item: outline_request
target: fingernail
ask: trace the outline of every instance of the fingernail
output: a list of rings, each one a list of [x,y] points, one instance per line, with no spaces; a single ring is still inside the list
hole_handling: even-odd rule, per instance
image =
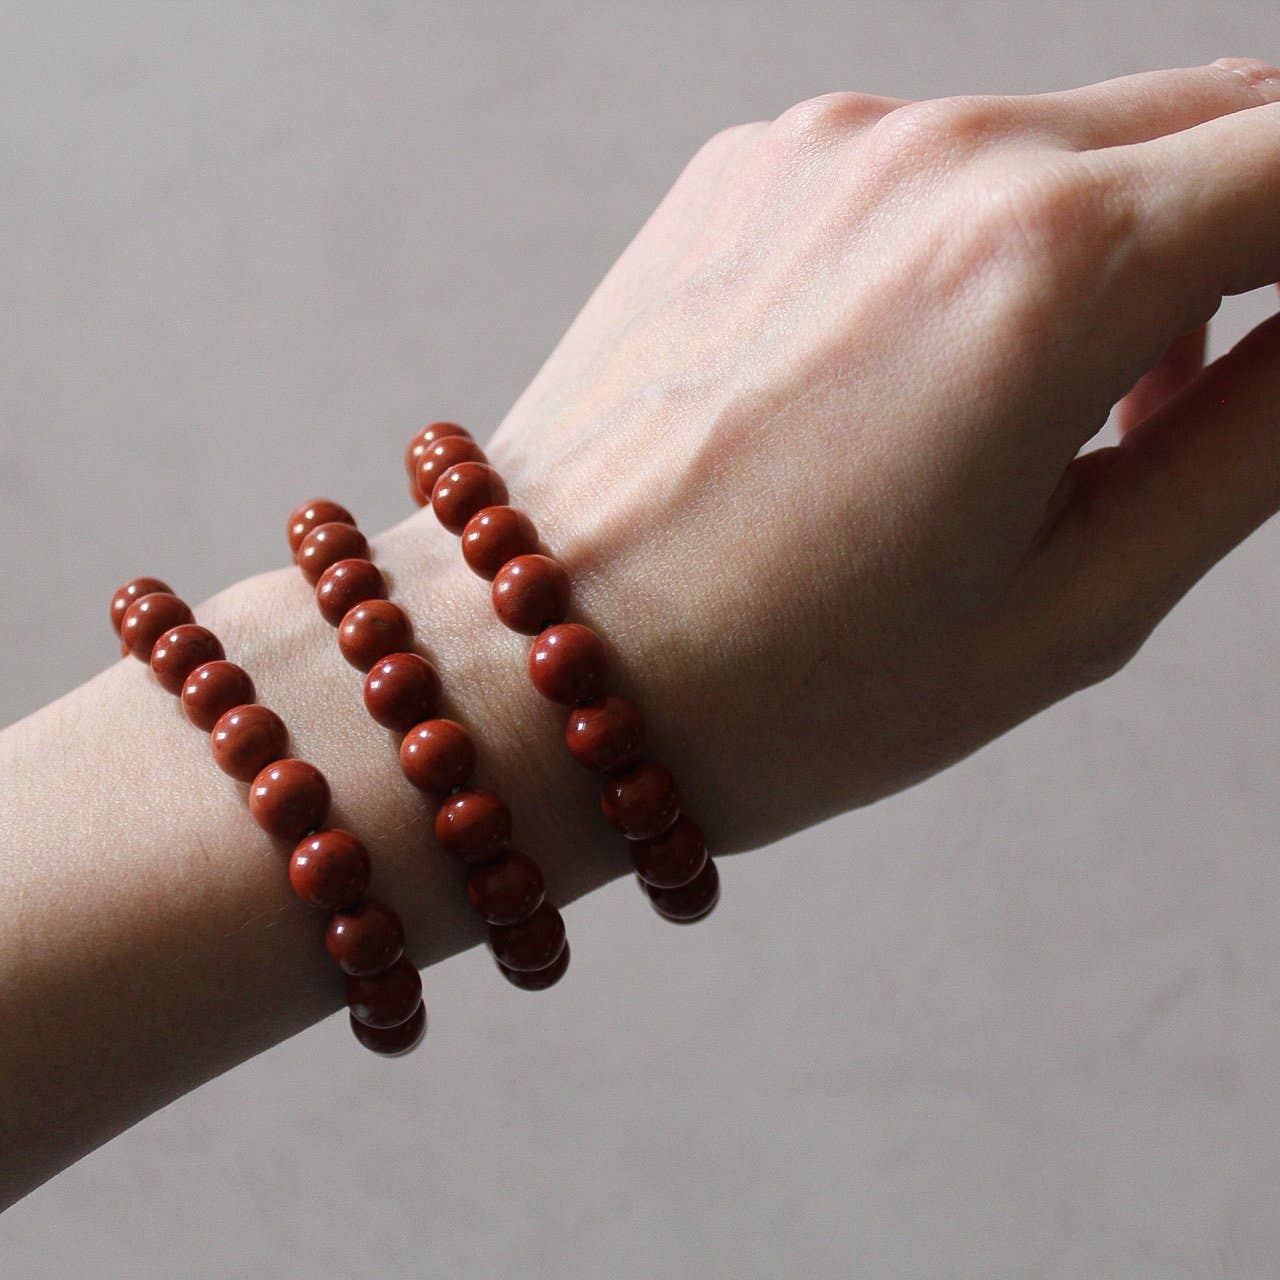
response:
[[[1231,71],[1252,84],[1270,89],[1280,87],[1280,68],[1263,60],[1243,57],[1224,57],[1216,60],[1212,65]]]

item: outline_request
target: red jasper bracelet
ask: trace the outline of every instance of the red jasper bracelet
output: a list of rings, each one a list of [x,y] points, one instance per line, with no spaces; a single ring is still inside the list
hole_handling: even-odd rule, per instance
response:
[[[110,618],[126,652],[149,664],[160,685],[180,699],[184,712],[195,726],[209,733],[214,762],[228,775],[249,785],[248,805],[255,820],[271,837],[294,845],[288,869],[291,886],[302,901],[329,912],[324,947],[345,976],[351,1027],[358,1041],[372,1051],[388,1056],[406,1053],[420,1042],[427,1026],[421,979],[416,967],[403,955],[404,930],[392,908],[366,897],[373,865],[366,847],[350,832],[324,826],[330,803],[329,783],[312,763],[288,756],[289,731],[276,713],[254,701],[254,684],[243,668],[226,660],[223,646],[213,632],[195,623],[191,609],[157,578],[133,578],[113,595]]]
[[[505,803],[495,792],[470,787],[477,754],[469,732],[455,720],[436,717],[443,686],[434,666],[412,649],[414,627],[404,609],[387,599],[386,581],[370,557],[368,543],[348,510],[330,500],[318,499],[299,506],[289,517],[286,534],[298,568],[315,590],[316,603],[324,619],[337,628],[339,649],[351,664],[365,672],[364,701],[369,714],[382,726],[400,734],[399,758],[405,777],[433,803],[435,840],[468,868],[467,893],[471,906],[486,921],[489,946],[501,973],[520,989],[539,990],[553,986],[567,971],[570,954],[561,913],[546,899],[542,871],[533,859],[510,847],[513,820]]]
[[[436,422],[414,435],[404,454],[412,495],[421,506],[429,502],[443,527],[460,536],[464,560],[479,576],[491,580],[492,603],[500,620],[513,631],[535,637],[527,662],[534,687],[546,698],[570,708],[565,730],[566,746],[575,761],[603,775],[601,807],[605,817],[628,841],[633,868],[654,909],[666,920],[687,924],[709,915],[719,899],[719,875],[697,824],[683,814],[674,778],[662,763],[643,759],[644,725],[640,709],[627,698],[606,693],[610,659],[603,641],[589,626],[567,620],[572,590],[564,566],[541,551],[535,526],[526,515],[508,504],[508,488],[467,431],[456,423]]]

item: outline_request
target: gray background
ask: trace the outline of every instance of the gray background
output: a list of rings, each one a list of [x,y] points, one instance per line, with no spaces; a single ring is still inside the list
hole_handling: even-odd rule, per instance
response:
[[[678,932],[638,915],[625,881],[569,909],[576,964],[568,982],[537,1001],[497,991],[485,956],[473,951],[435,970],[430,1050],[391,1067],[355,1053],[335,1021],[318,1027],[171,1106],[49,1184],[0,1220],[0,1271],[11,1277],[544,1275],[570,1277],[1277,1275],[1280,1091],[1280,807],[1275,672],[1279,527],[1271,526],[1210,575],[1120,678],[1044,715],[928,785],[726,866],[727,893],[713,924]],[[408,431],[429,417],[456,416],[488,432],[695,145],[712,131],[835,87],[920,96],[963,90],[1037,90],[1234,52],[1280,57],[1275,0],[1060,5],[904,2],[635,4],[5,6],[0,13],[0,622],[0,720],[16,719],[111,659],[103,601],[119,579],[153,565],[195,598],[279,560],[283,509],[312,491],[333,492],[376,528],[405,512],[397,454]],[[1218,350],[1273,305],[1258,296],[1228,306],[1214,339]]]

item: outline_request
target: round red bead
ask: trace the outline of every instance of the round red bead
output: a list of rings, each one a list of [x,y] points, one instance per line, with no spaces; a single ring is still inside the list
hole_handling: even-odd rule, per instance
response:
[[[541,904],[545,895],[544,879],[537,863],[521,852],[510,850],[494,863],[477,867],[468,877],[467,890],[470,904],[488,923],[499,925],[514,924],[529,917]]]
[[[444,794],[468,783],[475,766],[476,752],[469,734],[463,726],[447,719],[434,719],[415,726],[403,738],[400,748],[400,760],[403,772],[410,783],[422,790]]]
[[[655,909],[665,919],[675,923],[691,923],[708,915],[718,902],[719,894],[719,879],[717,867],[713,859],[707,858],[702,870],[693,880],[682,886],[670,889],[659,889],[640,882]]]
[[[262,829],[277,839],[295,841],[320,827],[327,816],[330,799],[330,790],[326,779],[315,766],[303,760],[287,758],[266,766],[255,778],[250,787],[249,806],[252,815]]]
[[[405,732],[430,716],[437,706],[441,691],[441,683],[435,668],[417,653],[397,652],[377,661],[367,675],[364,686],[364,699],[367,710],[376,721],[389,729]]]
[[[226,660],[215,660],[203,664],[189,674],[181,692],[181,702],[188,719],[197,727],[207,732],[212,730],[220,718],[233,708],[254,702],[255,692],[252,680],[242,668]]]
[[[481,447],[468,437],[450,436],[435,441],[426,447],[419,458],[413,478],[424,501],[429,503],[437,479],[450,468],[465,462],[487,462],[487,458]]]
[[[416,475],[418,463],[430,445],[441,439],[448,437],[461,437],[470,439],[470,433],[463,427],[455,423],[441,421],[429,424],[414,435],[407,446],[404,457],[404,464],[411,483],[411,490],[420,506],[426,500],[417,486]]]
[[[496,505],[479,510],[465,525],[460,539],[463,555],[470,569],[490,581],[506,563],[519,556],[535,553],[538,545],[538,535],[532,521],[523,513],[510,506]]]
[[[173,594],[157,592],[137,597],[126,609],[121,624],[121,637],[124,645],[133,656],[144,662],[149,662],[154,644],[169,630],[193,621],[192,611],[186,603]]]
[[[674,778],[664,765],[654,762],[644,762],[605,782],[601,797],[601,808],[609,822],[630,840],[647,840],[659,836],[673,824],[679,815],[679,800]]]
[[[471,519],[484,508],[504,504],[509,496],[507,486],[498,473],[488,464],[480,462],[465,462],[450,467],[437,478],[431,497],[432,508],[441,524],[452,533],[461,534]]]
[[[421,1002],[421,980],[418,971],[407,958],[401,957],[390,968],[376,975],[349,976],[347,980],[347,1001],[352,1017],[366,1026],[380,1029],[399,1026],[413,1015]]]
[[[203,664],[224,658],[225,652],[218,638],[206,628],[193,623],[185,623],[166,632],[157,640],[151,651],[150,665],[160,684],[167,690],[176,695],[180,694],[188,677],[195,669]]]
[[[511,835],[512,821],[506,805],[496,793],[484,790],[458,792],[448,799],[437,812],[434,825],[436,840],[447,850],[468,863],[482,862],[496,857],[505,847]]]
[[[401,956],[404,942],[404,932],[400,919],[392,909],[375,901],[365,901],[335,912],[330,918],[325,933],[325,946],[330,956],[344,973],[355,976],[365,976],[385,971]]]
[[[499,970],[507,980],[520,989],[534,991],[547,989],[554,985],[564,976],[570,962],[570,944],[566,941],[558,957],[549,965],[539,970],[527,971],[512,969],[496,960]]]
[[[495,575],[491,593],[493,606],[500,621],[511,630],[528,635],[536,635],[548,627],[563,620],[568,611],[571,594],[570,581],[564,568],[552,558],[538,554],[519,555],[506,563]]]
[[[288,747],[288,732],[283,722],[275,712],[262,705],[250,704],[234,707],[219,718],[213,728],[210,741],[214,761],[225,773],[243,782],[252,782],[267,765],[283,758]]]
[[[371,561],[361,558],[349,558],[338,561],[325,570],[316,585],[315,594],[318,608],[325,620],[336,627],[353,607],[369,600],[386,598],[387,588],[382,572]]]
[[[560,913],[552,904],[544,902],[530,917],[514,925],[490,925],[489,930],[489,943],[495,957],[505,968],[525,972],[544,969],[558,957],[566,942],[565,926]]]
[[[545,697],[556,702],[573,705],[588,702],[600,694],[608,672],[608,656],[603,642],[593,630],[579,623],[565,623],[548,628],[539,635],[529,654],[529,670],[534,686]]]
[[[355,525],[348,523],[332,522],[317,526],[306,536],[299,548],[296,557],[298,565],[307,581],[314,586],[328,569],[340,561],[348,559],[367,558],[369,549],[365,536]]]
[[[364,1047],[382,1056],[390,1057],[401,1056],[416,1048],[424,1036],[427,1025],[426,1005],[420,1000],[416,1009],[405,1022],[391,1028],[375,1028],[362,1023],[353,1015],[348,1016],[356,1039]]]
[[[328,523],[356,524],[355,519],[345,507],[328,499],[314,499],[299,506],[291,513],[286,526],[287,538],[291,553],[296,557],[303,540],[317,526]]]
[[[355,606],[343,618],[339,627],[338,638],[339,647],[345,658],[360,670],[367,671],[377,662],[391,653],[407,651],[411,647],[413,636],[412,624],[402,609],[392,602],[375,598]]]
[[[569,752],[579,763],[603,773],[608,773],[628,766],[637,760],[644,737],[643,719],[639,708],[628,699],[615,695],[610,695],[572,710],[566,723],[565,740]]]
[[[631,842],[630,848],[633,866],[642,881],[651,887],[664,889],[677,888],[690,882],[701,872],[707,860],[707,850],[702,832],[692,820],[682,816],[665,832],[658,837]]]
[[[113,629],[119,636],[124,615],[131,604],[142,596],[150,594],[173,594],[171,588],[158,578],[143,576],[131,580],[120,587],[112,597],[110,608],[110,618]]]
[[[328,829],[306,836],[297,844],[290,859],[289,872],[290,883],[298,897],[309,905],[331,910],[355,904],[366,893],[372,872],[372,861],[366,848],[355,836],[341,829]]]

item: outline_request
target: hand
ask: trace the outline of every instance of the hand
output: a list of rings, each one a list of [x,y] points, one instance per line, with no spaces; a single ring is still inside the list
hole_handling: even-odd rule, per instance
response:
[[[1236,59],[1035,97],[970,97],[907,104],[845,92],[799,104],[773,122],[728,129],[705,145],[597,291],[496,435],[489,451],[576,580],[584,610],[617,645],[626,680],[656,722],[656,736],[720,847],[753,845],[922,779],[1047,705],[1123,666],[1182,592],[1280,505],[1280,324],[1269,322],[1202,374],[1203,326],[1226,295],[1262,286],[1280,274],[1280,72]],[[1121,445],[1076,456],[1127,390]]]

